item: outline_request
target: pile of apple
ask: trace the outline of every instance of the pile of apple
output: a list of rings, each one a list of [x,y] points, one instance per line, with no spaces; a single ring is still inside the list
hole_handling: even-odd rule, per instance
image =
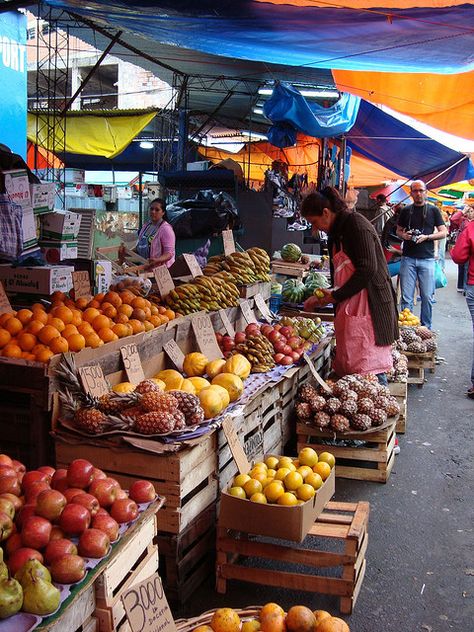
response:
[[[253,323],[246,326],[245,331],[236,332],[234,338],[228,335],[217,333],[216,338],[223,353],[226,358],[231,356],[236,344],[243,343],[247,340],[247,336],[252,336],[259,333],[264,336],[272,343],[274,350],[273,358],[276,364],[287,366],[299,361],[305,351],[312,347],[312,343],[297,335],[294,327],[277,324],[274,325]]]
[[[147,503],[155,499],[156,493],[152,483],[145,480],[135,481],[127,492],[121,488],[118,482],[86,460],[78,459],[71,462],[67,469],[44,466],[32,471],[26,471],[24,465],[6,455],[0,454],[0,544],[5,555],[7,567],[12,578],[30,560],[35,559],[47,566],[54,582],[69,584],[82,580],[86,573],[84,558],[103,558],[109,551],[110,545],[119,537],[119,525],[133,521],[139,516],[139,503]]]

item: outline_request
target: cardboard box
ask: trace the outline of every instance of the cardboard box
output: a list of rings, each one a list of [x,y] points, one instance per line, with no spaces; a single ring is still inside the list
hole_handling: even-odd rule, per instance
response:
[[[4,171],[5,187],[12,201],[24,207],[31,207],[30,185],[29,184],[27,171],[23,169],[19,169],[17,170],[12,170]]]
[[[78,246],[77,241],[47,241],[41,240],[39,244],[46,261],[49,264],[55,264],[66,260],[77,259],[78,253]]]
[[[81,169],[71,168],[65,168],[65,183],[85,183],[85,170]]]
[[[95,288],[96,293],[107,293],[112,282],[112,262],[109,260],[94,260],[94,274],[93,276]]]
[[[23,241],[23,251],[33,246],[37,245],[37,227],[34,212],[32,207],[23,207],[22,223]]]
[[[41,216],[41,239],[47,240],[52,239],[63,241],[76,241],[79,233],[81,219],[81,215],[75,213],[57,211],[59,212],[49,213]]]
[[[334,494],[335,490],[335,468],[333,468],[330,475],[312,499],[307,501],[303,504],[290,507],[283,506],[276,504],[261,504],[252,502],[248,500],[235,497],[224,491],[221,495],[218,525],[222,527],[256,535],[260,535],[294,541],[302,542],[314,523]]]
[[[75,184],[65,184],[65,195],[67,196],[84,197],[88,197],[89,189],[89,185],[82,183]]]
[[[30,185],[30,192],[33,211],[37,214],[41,214],[51,212],[54,208],[55,185],[52,181],[47,183],[33,184]]]
[[[5,289],[10,292],[20,292],[31,294],[38,294],[49,295],[56,291],[68,292],[72,287],[72,273],[75,269],[71,266],[52,266],[30,267],[14,267],[7,264],[0,266],[0,280],[3,284]]]

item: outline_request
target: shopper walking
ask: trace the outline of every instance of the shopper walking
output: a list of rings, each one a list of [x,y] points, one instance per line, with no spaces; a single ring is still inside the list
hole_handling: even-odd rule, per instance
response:
[[[424,181],[416,180],[411,183],[411,193],[413,204],[406,206],[400,213],[397,229],[397,235],[403,239],[402,257],[400,271],[401,295],[401,310],[408,308],[413,311],[416,283],[418,279],[421,299],[421,324],[431,329],[432,325],[432,299],[435,289],[435,268],[434,241],[443,239],[447,233],[445,224],[438,208],[426,202],[426,187]]]
[[[392,367],[391,345],[398,337],[398,317],[395,297],[381,243],[372,224],[361,214],[349,210],[336,189],[327,186],[322,193],[317,192],[309,194],[302,203],[302,216],[312,225],[313,231],[323,231],[329,234],[329,249],[333,279],[333,290],[322,290],[323,296],[319,298],[314,295],[305,301],[304,310],[313,311],[315,307],[333,303],[336,309],[335,316],[336,353],[333,365],[335,372],[340,376],[353,373],[377,373],[381,383],[386,383],[385,372]]]
[[[456,242],[451,252],[451,257],[453,261],[459,265],[468,265],[467,280],[465,291],[467,305],[470,312],[473,324],[473,341],[474,339],[474,221],[469,221],[458,237]],[[474,400],[474,346],[471,371],[471,386],[467,392],[468,397]]]

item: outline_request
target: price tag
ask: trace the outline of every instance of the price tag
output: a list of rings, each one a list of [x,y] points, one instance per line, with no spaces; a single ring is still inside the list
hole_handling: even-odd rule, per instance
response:
[[[132,343],[132,344],[125,345],[120,349],[123,360],[125,372],[126,372],[128,379],[132,384],[137,384],[146,378],[145,377],[138,352],[136,344]]]
[[[240,307],[244,318],[247,323],[247,324],[256,323],[257,323],[257,320],[247,300],[242,300],[240,303]]]
[[[199,349],[210,361],[218,358],[222,358],[223,354],[218,345],[210,317],[206,314],[202,314],[195,317],[191,321]]]
[[[243,447],[239,439],[234,426],[233,418],[227,415],[222,422],[222,428],[227,439],[229,447],[239,471],[242,474],[247,474],[250,470],[251,467],[246,455]]]
[[[186,263],[188,267],[191,274],[194,278],[202,275],[202,271],[200,266],[195,256],[191,254],[184,253],[182,256]]]
[[[235,252],[236,251],[235,246],[234,238],[232,230],[224,230],[222,232],[223,244],[224,254],[227,256]]]
[[[176,632],[176,626],[164,592],[163,587],[159,576],[156,572],[155,574],[126,590],[122,598],[123,604],[127,617],[132,632]]]
[[[170,339],[163,347],[163,349],[180,373],[183,369],[183,364],[185,356],[175,341],[176,340]]]
[[[169,294],[175,287],[173,280],[168,269],[165,265],[160,265],[154,269],[154,274],[160,296],[163,297]]]
[[[314,366],[313,362],[307,354],[308,353],[303,353],[303,357],[306,362],[307,363],[311,373],[318,383],[326,392],[330,393],[332,392],[328,385],[326,383],[319,375],[319,374]]]
[[[89,274],[87,271],[76,271],[72,273],[72,277],[75,299],[82,298],[86,298],[90,299],[92,295]]]
[[[6,294],[2,283],[0,281],[0,314],[13,312],[13,310],[7,295]]]
[[[255,303],[262,316],[264,320],[271,324],[273,319],[270,311],[268,306],[260,293],[257,293],[254,298]]]
[[[84,390],[93,397],[99,397],[109,392],[110,388],[103,373],[101,366],[97,364],[89,366],[79,367],[78,371]]]
[[[225,309],[220,309],[219,312],[222,322],[227,334],[233,338],[234,338],[235,334],[235,330],[233,326],[228,317]]]

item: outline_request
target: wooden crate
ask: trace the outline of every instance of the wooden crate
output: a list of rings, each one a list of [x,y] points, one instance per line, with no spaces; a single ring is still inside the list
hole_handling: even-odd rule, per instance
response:
[[[394,463],[395,430],[396,420],[389,426],[379,431],[363,435],[359,433],[350,433],[344,434],[344,439],[351,440],[363,440],[365,445],[354,447],[343,445],[329,445],[322,443],[321,439],[331,439],[335,436],[332,430],[323,430],[298,422],[297,427],[297,452],[306,446],[310,446],[318,452],[327,451],[331,452],[336,458],[336,477],[387,483]]]
[[[306,591],[339,596],[340,611],[345,614],[351,613],[358,597],[366,569],[366,553],[368,538],[369,502],[352,503],[336,502],[329,502],[322,514],[317,519],[302,545],[288,545],[266,542],[262,538],[231,531],[218,526],[216,574],[216,591],[225,594],[227,587],[227,581],[231,579],[301,591]],[[280,569],[262,567],[262,560],[264,565],[267,559],[275,561],[280,565]],[[325,569],[324,574],[314,574],[316,569]],[[328,569],[333,569],[337,576],[329,576]],[[309,567],[306,572],[300,572],[301,565]],[[316,547],[325,542],[321,551]]]
[[[215,545],[216,503],[212,504],[199,514],[186,529],[177,535],[159,534],[157,539],[160,559],[160,575],[162,579],[167,599],[171,602],[182,604],[195,592],[205,579],[214,573],[215,559]]]
[[[65,610],[61,616],[57,618],[50,624],[45,623],[37,628],[38,632],[99,632],[98,620],[93,616],[96,606],[95,593],[94,584],[90,584],[86,589],[80,592],[77,596]]]
[[[428,369],[430,373],[434,373],[436,362],[435,363],[436,356],[436,352],[414,353],[406,351],[401,352],[408,357],[408,365],[409,375],[407,381],[410,384],[417,384],[420,389],[426,380],[425,375],[425,370]]]
[[[297,277],[301,279],[305,277],[309,272],[310,266],[309,262],[305,264],[296,262],[295,263],[289,262],[284,261],[280,259],[276,259],[271,261],[271,270],[272,274],[286,275],[287,276]]]
[[[179,533],[212,502],[216,501],[218,485],[216,478],[216,432],[201,438],[194,446],[167,454],[154,454],[129,448],[100,446],[83,443],[68,444],[58,438],[56,442],[56,467],[64,467],[75,458],[84,458],[99,465],[107,474],[117,479],[125,489],[135,480],[144,478],[152,481],[158,494],[166,498],[165,506],[158,513],[158,528],[160,532]]]
[[[407,388],[408,390],[407,382],[390,382],[388,384],[391,394],[397,401],[400,407],[400,413],[396,425],[396,432],[400,434],[406,433],[407,423]]]
[[[253,298],[257,294],[261,294],[265,300],[270,298],[271,290],[271,282],[258,282],[247,285],[239,287],[240,297],[243,298]]]
[[[122,601],[122,597],[129,588],[154,574],[158,569],[159,560],[158,555],[158,548],[154,541],[156,534],[156,515],[149,515],[147,519],[143,520],[126,538],[109,563],[95,581],[95,587],[96,607],[94,615],[99,621],[99,628],[101,632],[114,632],[126,620],[126,615]]]

